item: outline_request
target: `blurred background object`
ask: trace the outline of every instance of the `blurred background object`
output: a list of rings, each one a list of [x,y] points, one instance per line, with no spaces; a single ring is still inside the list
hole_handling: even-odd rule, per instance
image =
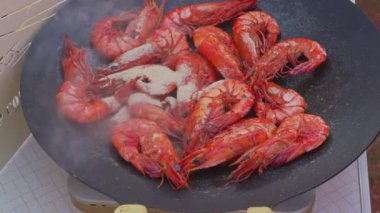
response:
[[[368,150],[367,154],[368,158],[369,176],[371,194],[372,212],[375,213],[380,213],[380,136],[378,136],[375,142],[371,146]],[[371,19],[380,31],[380,0],[356,0],[357,5],[361,8],[364,13]]]
[[[369,18],[374,22],[378,29],[380,29],[380,0],[356,0],[356,3]]]

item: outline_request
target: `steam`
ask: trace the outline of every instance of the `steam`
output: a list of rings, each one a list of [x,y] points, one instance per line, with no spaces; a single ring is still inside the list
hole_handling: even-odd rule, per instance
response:
[[[119,123],[126,121],[132,118],[132,116],[127,106],[122,106],[120,110],[113,115],[110,119],[111,122],[116,124]]]
[[[117,15],[128,10],[143,6],[144,1],[138,0],[118,0],[112,1],[96,0],[85,0],[81,1],[70,1],[63,10],[57,12],[52,23],[48,24],[42,32],[43,36],[36,43],[38,47],[33,48],[34,61],[33,68],[34,73],[29,75],[35,86],[29,89],[35,92],[28,92],[36,97],[28,98],[33,100],[31,109],[25,109],[35,112],[39,112],[38,115],[27,114],[32,118],[33,124],[32,129],[43,148],[63,167],[71,172],[75,176],[79,176],[76,172],[82,175],[95,174],[103,169],[91,162],[95,156],[96,158],[111,162],[111,165],[118,166],[114,161],[114,149],[110,144],[110,133],[115,124],[125,121],[131,118],[131,114],[126,106],[120,108],[120,110],[100,121],[89,124],[78,124],[67,119],[58,111],[55,99],[57,93],[63,82],[61,63],[63,48],[63,37],[67,34],[76,46],[86,49],[86,61],[90,67],[94,69],[109,63],[111,61],[102,57],[96,52],[91,43],[91,33],[95,23],[105,17],[113,15]],[[177,102],[174,97],[168,97],[160,104],[164,107],[168,105],[173,108]],[[132,102],[138,100],[143,96],[137,93],[131,97]],[[178,73],[175,81],[180,81],[182,74]],[[160,74],[157,78],[163,78]],[[174,1],[173,5],[179,4]]]
[[[34,42],[32,50],[32,54],[29,54],[28,72],[23,74],[27,76],[28,80],[25,84],[28,88],[23,90],[25,96],[27,96],[24,111],[27,115],[30,127],[41,145],[63,168],[72,172],[74,176],[77,176],[76,172],[83,174],[81,170],[92,171],[99,171],[99,167],[90,161],[92,157],[103,158],[115,165],[113,155],[109,153],[114,151],[110,144],[110,132],[115,123],[124,121],[129,119],[130,115],[127,108],[123,107],[116,113],[107,117],[101,121],[90,124],[78,124],[67,119],[58,111],[55,98],[63,82],[61,63],[64,42],[62,37],[66,34],[70,37],[76,46],[86,49],[86,61],[90,66],[94,68],[108,63],[109,61],[103,58],[95,51],[90,42],[91,32],[94,25],[97,21],[107,16],[118,14],[127,10],[142,6],[144,1],[138,1],[118,0],[114,1],[92,0],[86,0],[82,1],[70,1],[62,10],[58,11],[56,16],[52,18],[52,22],[48,23]]]

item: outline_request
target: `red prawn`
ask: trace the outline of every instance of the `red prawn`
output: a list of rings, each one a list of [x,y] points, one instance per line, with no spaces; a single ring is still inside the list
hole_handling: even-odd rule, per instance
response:
[[[144,0],[144,7],[142,10],[138,9],[133,9],[122,13],[118,15],[105,18],[96,23],[92,31],[91,40],[96,50],[104,56],[108,58],[115,58],[127,51],[143,44],[146,40],[157,28],[161,22],[163,14],[164,6],[167,0],[163,0],[160,7],[158,7],[155,0]],[[127,23],[126,29],[120,29],[119,25],[123,27],[122,23]]]

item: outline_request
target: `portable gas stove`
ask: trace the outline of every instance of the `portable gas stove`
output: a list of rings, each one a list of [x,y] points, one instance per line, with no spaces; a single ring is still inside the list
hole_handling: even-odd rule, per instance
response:
[[[120,204],[108,197],[92,189],[83,183],[74,178],[69,175],[68,180],[68,187],[71,198],[75,206],[79,209],[85,212],[98,213],[112,213]],[[280,204],[273,208],[273,211],[280,213],[311,213],[316,198],[316,194],[315,190],[311,191],[295,197],[284,202]],[[161,210],[153,209],[149,209],[149,213],[161,213],[166,212]],[[245,209],[240,211],[234,211],[237,212],[245,212]]]

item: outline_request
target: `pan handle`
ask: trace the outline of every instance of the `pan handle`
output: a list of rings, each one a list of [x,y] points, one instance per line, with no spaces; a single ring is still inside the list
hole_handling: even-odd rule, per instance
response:
[[[126,205],[122,205],[115,209],[114,213],[127,213],[131,212],[136,213],[148,213],[148,211],[146,207],[142,205],[133,204],[130,204]]]
[[[270,208],[266,207],[252,207],[247,209],[247,213],[273,213],[273,212]]]
[[[127,213],[131,212],[136,213],[148,213],[148,209],[145,206],[141,205],[131,204],[127,204],[129,205],[122,205],[117,208],[114,212],[115,213]],[[273,213],[273,212],[270,208],[266,207],[250,207],[252,208],[248,208],[246,212],[249,213]]]

